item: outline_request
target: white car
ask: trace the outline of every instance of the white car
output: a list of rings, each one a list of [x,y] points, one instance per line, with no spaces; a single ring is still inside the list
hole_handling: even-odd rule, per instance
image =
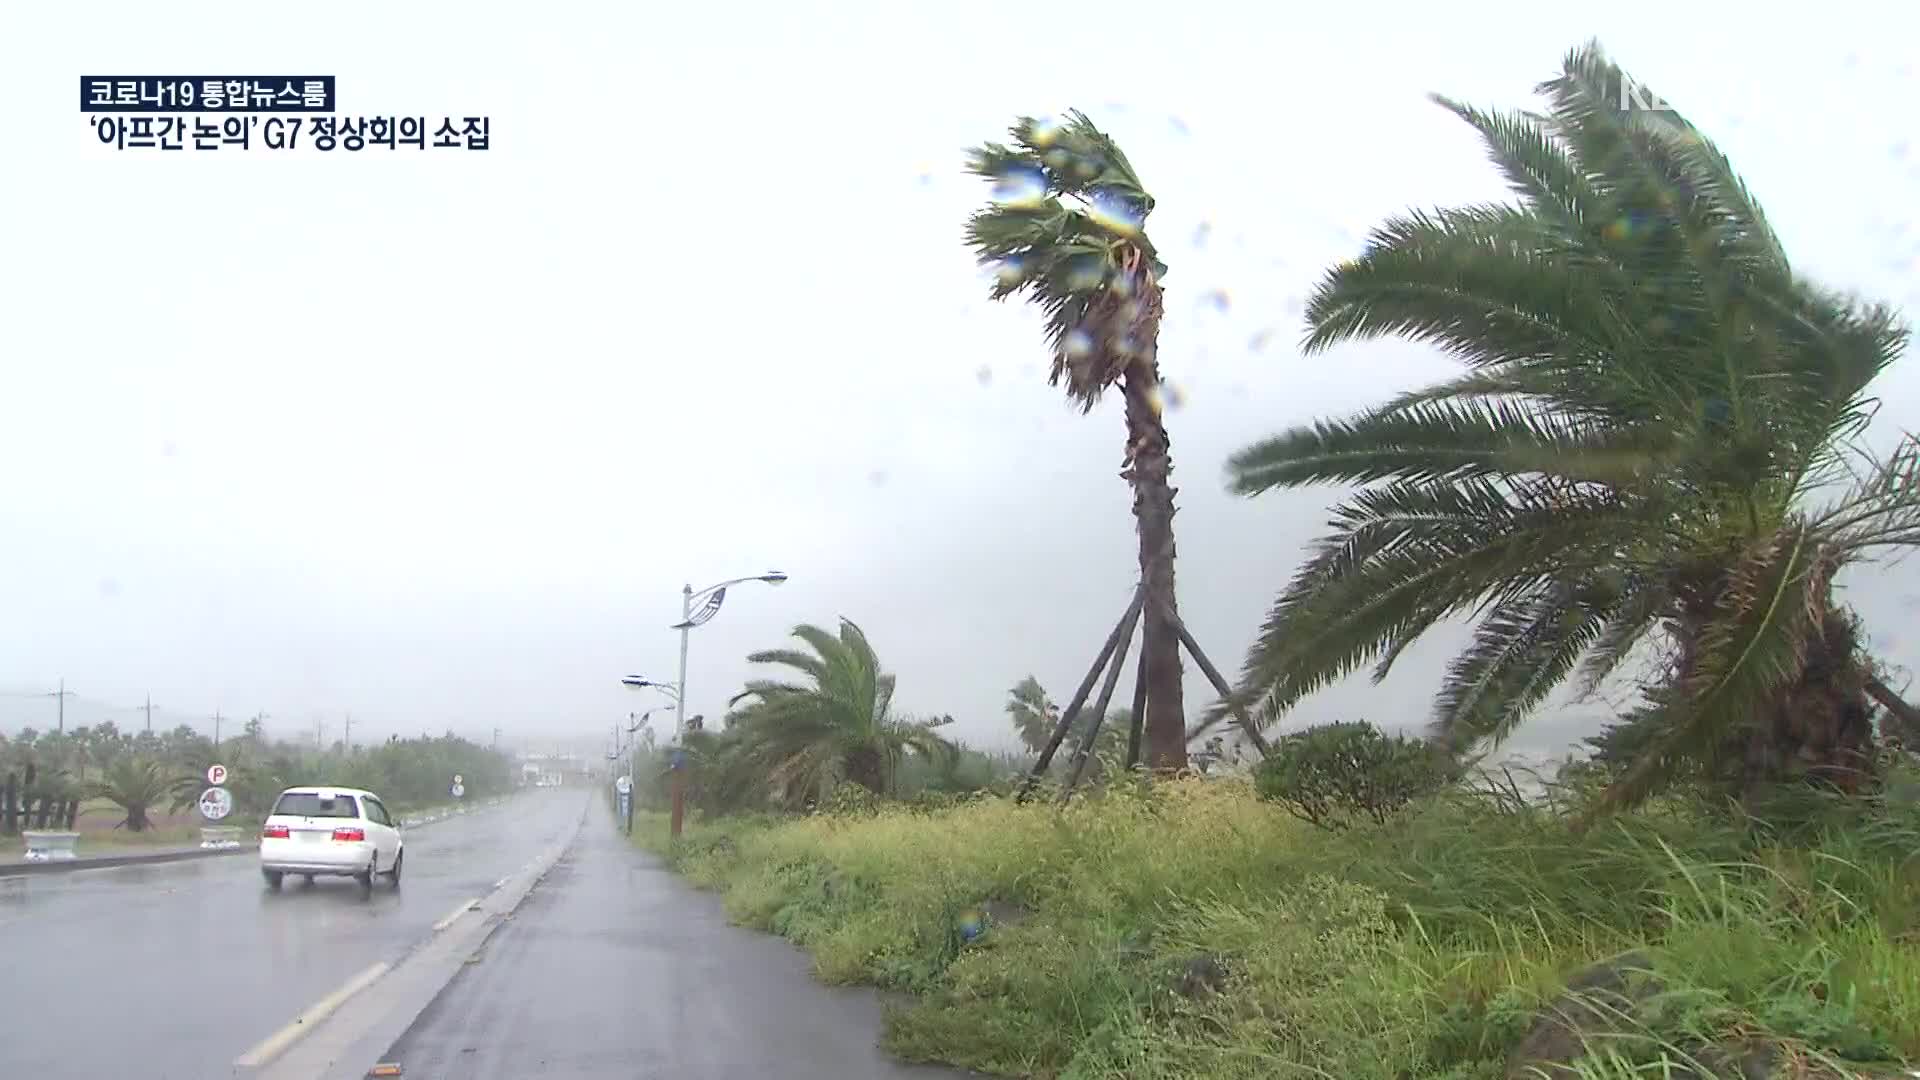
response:
[[[306,786],[287,789],[279,796],[262,829],[259,851],[262,872],[269,889],[279,889],[286,874],[300,874],[310,883],[316,876],[345,876],[357,879],[363,892],[370,892],[375,875],[387,876],[395,889],[399,887],[404,859],[403,843],[399,823],[375,794],[359,789]]]

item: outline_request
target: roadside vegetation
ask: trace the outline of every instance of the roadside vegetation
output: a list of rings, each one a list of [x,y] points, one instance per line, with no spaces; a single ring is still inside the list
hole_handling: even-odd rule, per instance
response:
[[[238,735],[223,739],[216,751],[212,740],[184,725],[168,732],[124,733],[110,722],[54,733],[27,729],[10,738],[0,734],[0,832],[9,829],[4,800],[11,791],[16,811],[11,828],[70,827],[83,833],[82,847],[197,843],[201,820],[195,808],[211,763],[225,764],[236,808],[226,823],[246,827],[259,823],[280,791],[299,783],[330,783],[379,791],[391,807],[403,813],[446,804],[452,776],[463,775],[469,800],[511,792],[515,783],[509,757],[455,735],[425,736],[350,747],[337,743],[327,748],[268,738],[258,721],[249,721]],[[38,824],[40,808],[55,808],[46,827]]]
[[[796,630],[813,651],[756,654],[797,681],[751,683],[719,730],[689,734],[682,766],[694,819],[677,843],[666,832],[671,756],[648,742],[639,754],[637,840],[722,897],[733,918],[805,945],[823,979],[910,992],[889,1018],[887,1046],[906,1057],[1042,1078],[1308,1077],[1369,1080],[1898,1075],[1920,1052],[1920,721],[1834,584],[1846,569],[1920,545],[1920,446],[1909,436],[1868,446],[1874,382],[1906,348],[1907,324],[1891,309],[1837,295],[1797,275],[1757,202],[1713,144],[1675,111],[1620,108],[1625,75],[1592,45],[1569,53],[1539,112],[1494,112],[1436,99],[1479,134],[1514,201],[1409,213],[1379,226],[1362,253],[1328,270],[1307,309],[1307,352],[1390,335],[1434,344],[1460,365],[1444,381],[1350,416],[1287,429],[1233,455],[1228,484],[1243,495],[1310,485],[1343,486],[1326,533],[1257,629],[1238,686],[1189,729],[1180,698],[1169,451],[1156,366],[1164,264],[1144,231],[1155,202],[1116,145],[1078,112],[1057,123],[1025,118],[969,162],[995,193],[967,230],[998,298],[1026,297],[1044,309],[1054,378],[1083,409],[1114,387],[1124,396],[1147,613],[1136,702],[1145,702],[1143,770],[1128,771],[1126,714],[1076,718],[1075,741],[1100,719],[1089,783],[1060,801],[1057,766],[1037,799],[1011,795],[1061,715],[1035,678],[1013,684],[1006,715],[1022,755],[982,753],[948,739],[950,719],[895,716],[892,681],[858,628]],[[1311,692],[1365,669],[1377,679],[1427,630],[1467,620],[1472,637],[1446,673],[1421,738],[1353,722],[1284,731],[1290,709]],[[1590,696],[1607,686],[1634,701],[1552,776],[1526,786],[1481,764],[1559,690]],[[1275,736],[1253,760],[1208,730],[1236,716]]]

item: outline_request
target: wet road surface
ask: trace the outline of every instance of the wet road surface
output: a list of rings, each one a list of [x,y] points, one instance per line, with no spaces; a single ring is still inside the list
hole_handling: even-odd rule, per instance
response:
[[[0,879],[0,1077],[198,1080],[228,1076],[235,1058],[367,966],[404,955],[462,900],[480,897],[574,827],[592,794],[580,788],[529,792],[503,805],[407,830],[403,883],[397,892],[382,880],[365,899],[351,879],[321,879],[309,887],[290,877],[282,892],[266,891],[254,854]]]
[[[727,925],[716,897],[694,891],[654,859],[631,848],[597,806],[573,846],[486,945],[480,961],[466,966],[381,1060],[400,1063],[408,1080],[519,1080],[530,1077],[582,1080],[766,1080],[940,1080],[971,1075],[953,1070],[901,1065],[877,1050],[881,1006],[872,992],[823,986],[811,978],[809,959],[787,942]]]

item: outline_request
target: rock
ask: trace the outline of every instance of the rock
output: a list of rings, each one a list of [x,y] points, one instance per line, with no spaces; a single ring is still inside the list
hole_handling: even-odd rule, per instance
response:
[[[1209,954],[1203,954],[1191,958],[1184,967],[1177,988],[1181,995],[1190,999],[1198,999],[1211,996],[1224,990],[1228,975],[1226,969],[1217,957]]]
[[[1507,1080],[1566,1080],[1578,1075],[1572,1065],[1587,1054],[1590,1042],[1627,1029],[1623,1016],[1659,989],[1644,973],[1650,966],[1649,957],[1637,950],[1575,973],[1560,996],[1536,1017],[1534,1025],[1509,1054],[1506,1073]]]

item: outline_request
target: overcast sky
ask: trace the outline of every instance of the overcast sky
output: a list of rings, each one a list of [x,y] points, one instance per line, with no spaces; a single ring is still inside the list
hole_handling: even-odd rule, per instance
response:
[[[871,634],[909,712],[953,714],[970,742],[1007,741],[1004,690],[1030,672],[1064,700],[1126,602],[1137,570],[1118,400],[1082,418],[1044,380],[1045,349],[1034,311],[990,303],[961,231],[986,186],[962,173],[962,150],[1030,114],[1081,107],[1120,141],[1159,204],[1148,226],[1170,266],[1160,359],[1183,404],[1172,412],[1181,609],[1203,644],[1231,674],[1334,492],[1236,499],[1223,493],[1223,458],[1269,432],[1447,375],[1431,349],[1383,342],[1302,361],[1300,302],[1319,274],[1389,213],[1502,196],[1473,133],[1423,95],[1515,108],[1589,35],[1723,145],[1763,201],[1801,268],[1826,282],[1920,310],[1914,8],[1889,1],[1759,15],[1751,4],[1251,5],[458,3],[14,4],[0,14],[0,551],[0,727],[51,723],[58,679],[76,691],[68,721],[89,722],[152,694],[167,721],[267,711],[280,732],[354,715],[357,732],[502,729],[528,737],[594,730],[656,699],[621,688],[621,674],[673,677],[680,587],[780,568],[788,585],[740,587],[692,643],[691,708],[715,717],[749,672],[745,653],[778,644],[794,624],[852,617]],[[490,116],[490,151],[117,151],[101,147],[74,102],[80,74],[336,74],[342,113]],[[1453,639],[1411,653],[1386,686],[1342,685],[1301,706],[1294,723],[1361,717],[1394,727],[1420,723]],[[1912,568],[1851,577],[1883,656],[1920,668]],[[1879,440],[1920,424],[1911,359],[1886,379]],[[1569,715],[1542,718],[1519,745],[1556,747],[1580,732]],[[1189,664],[1190,709],[1212,698]]]

